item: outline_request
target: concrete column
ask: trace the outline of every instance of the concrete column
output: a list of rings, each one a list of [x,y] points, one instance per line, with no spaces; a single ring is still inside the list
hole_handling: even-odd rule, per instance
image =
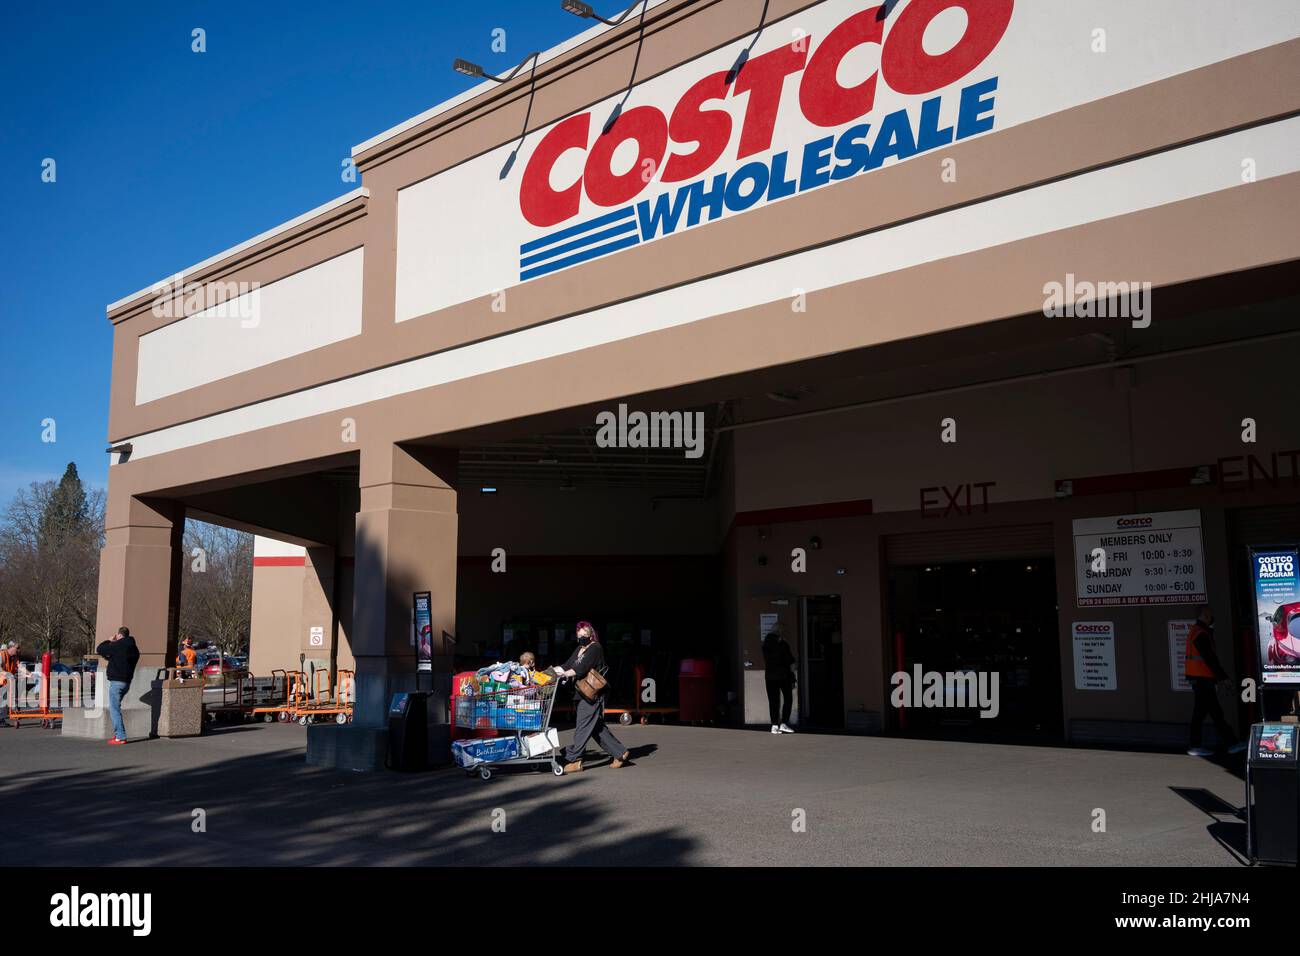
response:
[[[335,578],[335,550],[329,547],[308,547],[306,551],[301,597],[301,621],[298,642],[301,654],[305,656],[304,670],[308,672],[331,669],[335,631],[336,613],[333,605]],[[319,627],[320,644],[312,645],[313,631]]]
[[[184,507],[174,502],[114,496],[110,481],[109,503],[106,512],[105,545],[101,552],[96,625],[96,640],[108,639],[121,626],[128,626],[141,652],[140,660],[122,709],[129,738],[148,737],[152,724],[151,682],[158,668],[166,666],[175,654],[179,613]],[[105,706],[104,665],[101,660],[93,705],[66,709],[61,731],[66,735],[107,739],[113,731]]]
[[[356,699],[352,726],[310,728],[308,760],[313,763],[361,768],[382,766],[385,748],[388,704],[393,692],[416,690],[416,666],[412,622],[412,595],[418,591],[431,591],[434,641],[434,716],[440,723],[450,682],[453,647],[439,636],[454,629],[455,615],[457,531],[456,494],[456,450],[388,445],[362,448],[360,476],[360,503],[355,526],[352,628],[349,635],[356,672]],[[421,677],[420,689],[431,690],[428,676]],[[343,731],[327,738],[327,731]]]

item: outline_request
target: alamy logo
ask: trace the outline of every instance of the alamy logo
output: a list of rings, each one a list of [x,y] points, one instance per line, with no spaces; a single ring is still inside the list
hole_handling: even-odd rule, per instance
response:
[[[50,925],[57,928],[95,927],[130,927],[136,937],[148,936],[151,931],[151,893],[82,893],[75,884],[68,893],[58,893],[51,897]]]
[[[254,327],[260,315],[260,282],[215,281],[204,283],[184,283],[178,280],[159,287],[151,308],[152,314],[159,318],[184,318],[204,313],[216,318],[238,318]]]
[[[684,448],[686,458],[697,459],[703,455],[705,426],[703,412],[629,411],[626,404],[620,403],[617,413],[605,410],[596,415],[597,432],[596,445],[601,448]]]
[[[904,670],[891,675],[891,684],[894,688],[890,700],[894,708],[979,708],[981,718],[996,718],[1000,712],[999,697],[999,676],[997,672],[978,672],[970,670],[955,672],[923,671],[922,665],[917,663],[910,674]]]
[[[1095,318],[1130,318],[1132,327],[1146,329],[1151,323],[1151,282],[1105,282],[1077,281],[1074,273],[1068,273],[1065,283],[1054,281],[1045,284],[1042,291],[1044,295],[1043,313],[1046,317]]]

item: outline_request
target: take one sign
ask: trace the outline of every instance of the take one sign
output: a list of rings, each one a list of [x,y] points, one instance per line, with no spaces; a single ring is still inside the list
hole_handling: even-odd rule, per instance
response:
[[[1285,39],[1288,0],[1257,0],[1226,15],[1217,0],[1092,0],[904,0],[895,4],[854,0],[824,0],[684,64],[398,192],[397,322],[516,285],[922,156],[965,140]],[[936,161],[934,189],[945,188]]]

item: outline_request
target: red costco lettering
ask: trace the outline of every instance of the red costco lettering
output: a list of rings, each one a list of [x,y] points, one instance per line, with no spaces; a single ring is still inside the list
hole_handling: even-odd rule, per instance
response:
[[[845,88],[838,83],[837,71],[845,55],[854,48],[869,43],[880,44],[883,40],[884,23],[879,17],[880,7],[874,7],[846,19],[828,35],[809,60],[800,88],[800,106],[803,113],[811,122],[824,127],[832,127],[847,123],[869,112],[874,104],[877,80],[876,72],[855,87]]]
[[[737,159],[770,149],[772,136],[785,77],[801,70],[805,63],[811,38],[805,37],[802,49],[797,49],[795,43],[771,51],[746,62],[733,84],[735,94],[749,93],[741,130]]]
[[[997,45],[1006,31],[1013,10],[1013,0],[914,0],[905,9],[890,31],[888,41],[882,53],[881,68],[889,87],[904,94],[923,94],[954,83],[979,65]],[[926,28],[937,15],[952,7],[960,7],[967,15],[967,27],[961,39],[953,48],[937,56],[930,56],[923,48],[922,41]]]
[[[598,137],[590,152],[584,171],[584,176],[587,195],[595,205],[612,206],[626,202],[638,194],[645,186],[649,178],[643,175],[644,165],[648,159],[657,168],[667,147],[667,122],[662,112],[654,106],[641,106],[620,114],[610,129]],[[615,175],[611,170],[611,161],[615,149],[629,139],[638,143],[638,156],[629,171],[621,175]]]
[[[523,217],[535,227],[552,227],[579,214],[583,191],[596,206],[615,206],[636,198],[651,181],[682,182],[699,176],[718,163],[730,140],[733,124],[739,115],[740,129],[736,161],[771,149],[786,78],[799,73],[798,109],[809,122],[823,128],[843,126],[873,111],[879,82],[904,95],[920,95],[947,87],[977,68],[1000,42],[1009,24],[1015,0],[911,0],[893,23],[880,17],[880,4],[853,14],[839,23],[814,47],[810,36],[752,58],[743,65],[728,91],[725,73],[712,73],[693,84],[672,108],[670,121],[658,106],[639,106],[619,116],[609,131],[591,141],[591,113],[582,113],[560,121],[545,134],[530,158],[521,181],[520,204]],[[922,46],[926,30],[936,17],[954,7],[965,11],[967,22],[961,39],[948,51],[933,57]],[[880,68],[861,83],[846,88],[837,81],[838,68],[849,52],[868,43],[881,46]],[[587,151],[583,174],[575,184],[556,190],[549,178],[556,161],[571,148]],[[637,142],[637,159],[629,171],[616,175],[610,167],[615,150],[628,139]],[[704,109],[709,101],[731,102],[745,94],[742,114],[736,107]],[[691,146],[694,150],[669,152],[670,145]]]
[[[669,131],[673,141],[679,143],[697,142],[697,148],[691,153],[671,155],[665,164],[660,179],[665,182],[679,182],[695,177],[709,168],[721,156],[729,141],[732,128],[731,114],[724,109],[703,110],[703,104],[708,101],[725,99],[728,93],[725,72],[717,72],[702,79],[687,91],[674,109],[669,125]]]
[[[572,148],[586,149],[588,141],[590,113],[583,113],[565,119],[552,128],[541,141],[529,161],[521,180],[520,200],[522,213],[526,220],[535,226],[544,227],[557,224],[576,215],[580,209],[582,178],[566,189],[555,191],[550,184],[550,173],[560,155]]]

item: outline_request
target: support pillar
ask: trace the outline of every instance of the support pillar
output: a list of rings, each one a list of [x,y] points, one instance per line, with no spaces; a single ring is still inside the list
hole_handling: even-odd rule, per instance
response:
[[[430,717],[439,724],[445,722],[445,706],[450,687],[453,645],[440,636],[454,631],[456,586],[457,521],[456,502],[456,450],[388,444],[375,448],[362,447],[360,477],[360,505],[356,518],[351,645],[356,667],[356,695],[353,724],[345,727],[309,727],[308,762],[355,769],[382,768],[386,752],[388,704],[393,693],[417,689],[412,607],[414,592],[431,591],[434,644],[434,681],[431,689],[429,675],[420,675],[420,689],[435,691]]]
[[[301,632],[299,636],[299,652],[304,658],[304,671],[310,676],[321,670],[332,671],[336,623],[336,613],[333,605],[335,584],[335,550],[329,547],[308,547],[306,551],[302,593]],[[318,638],[320,643],[312,644]]]
[[[114,497],[110,478],[110,494],[105,520],[105,544],[101,552],[96,621],[96,642],[110,638],[120,626],[128,626],[140,650],[140,659],[122,708],[129,740],[149,736],[152,728],[153,706],[151,683],[158,669],[165,666],[175,655],[179,615],[184,508],[179,503],[131,496]],[[64,708],[63,735],[107,739],[113,731],[106,707],[107,689],[104,674],[105,662],[101,660],[94,684],[93,700],[83,700],[85,706]]]

